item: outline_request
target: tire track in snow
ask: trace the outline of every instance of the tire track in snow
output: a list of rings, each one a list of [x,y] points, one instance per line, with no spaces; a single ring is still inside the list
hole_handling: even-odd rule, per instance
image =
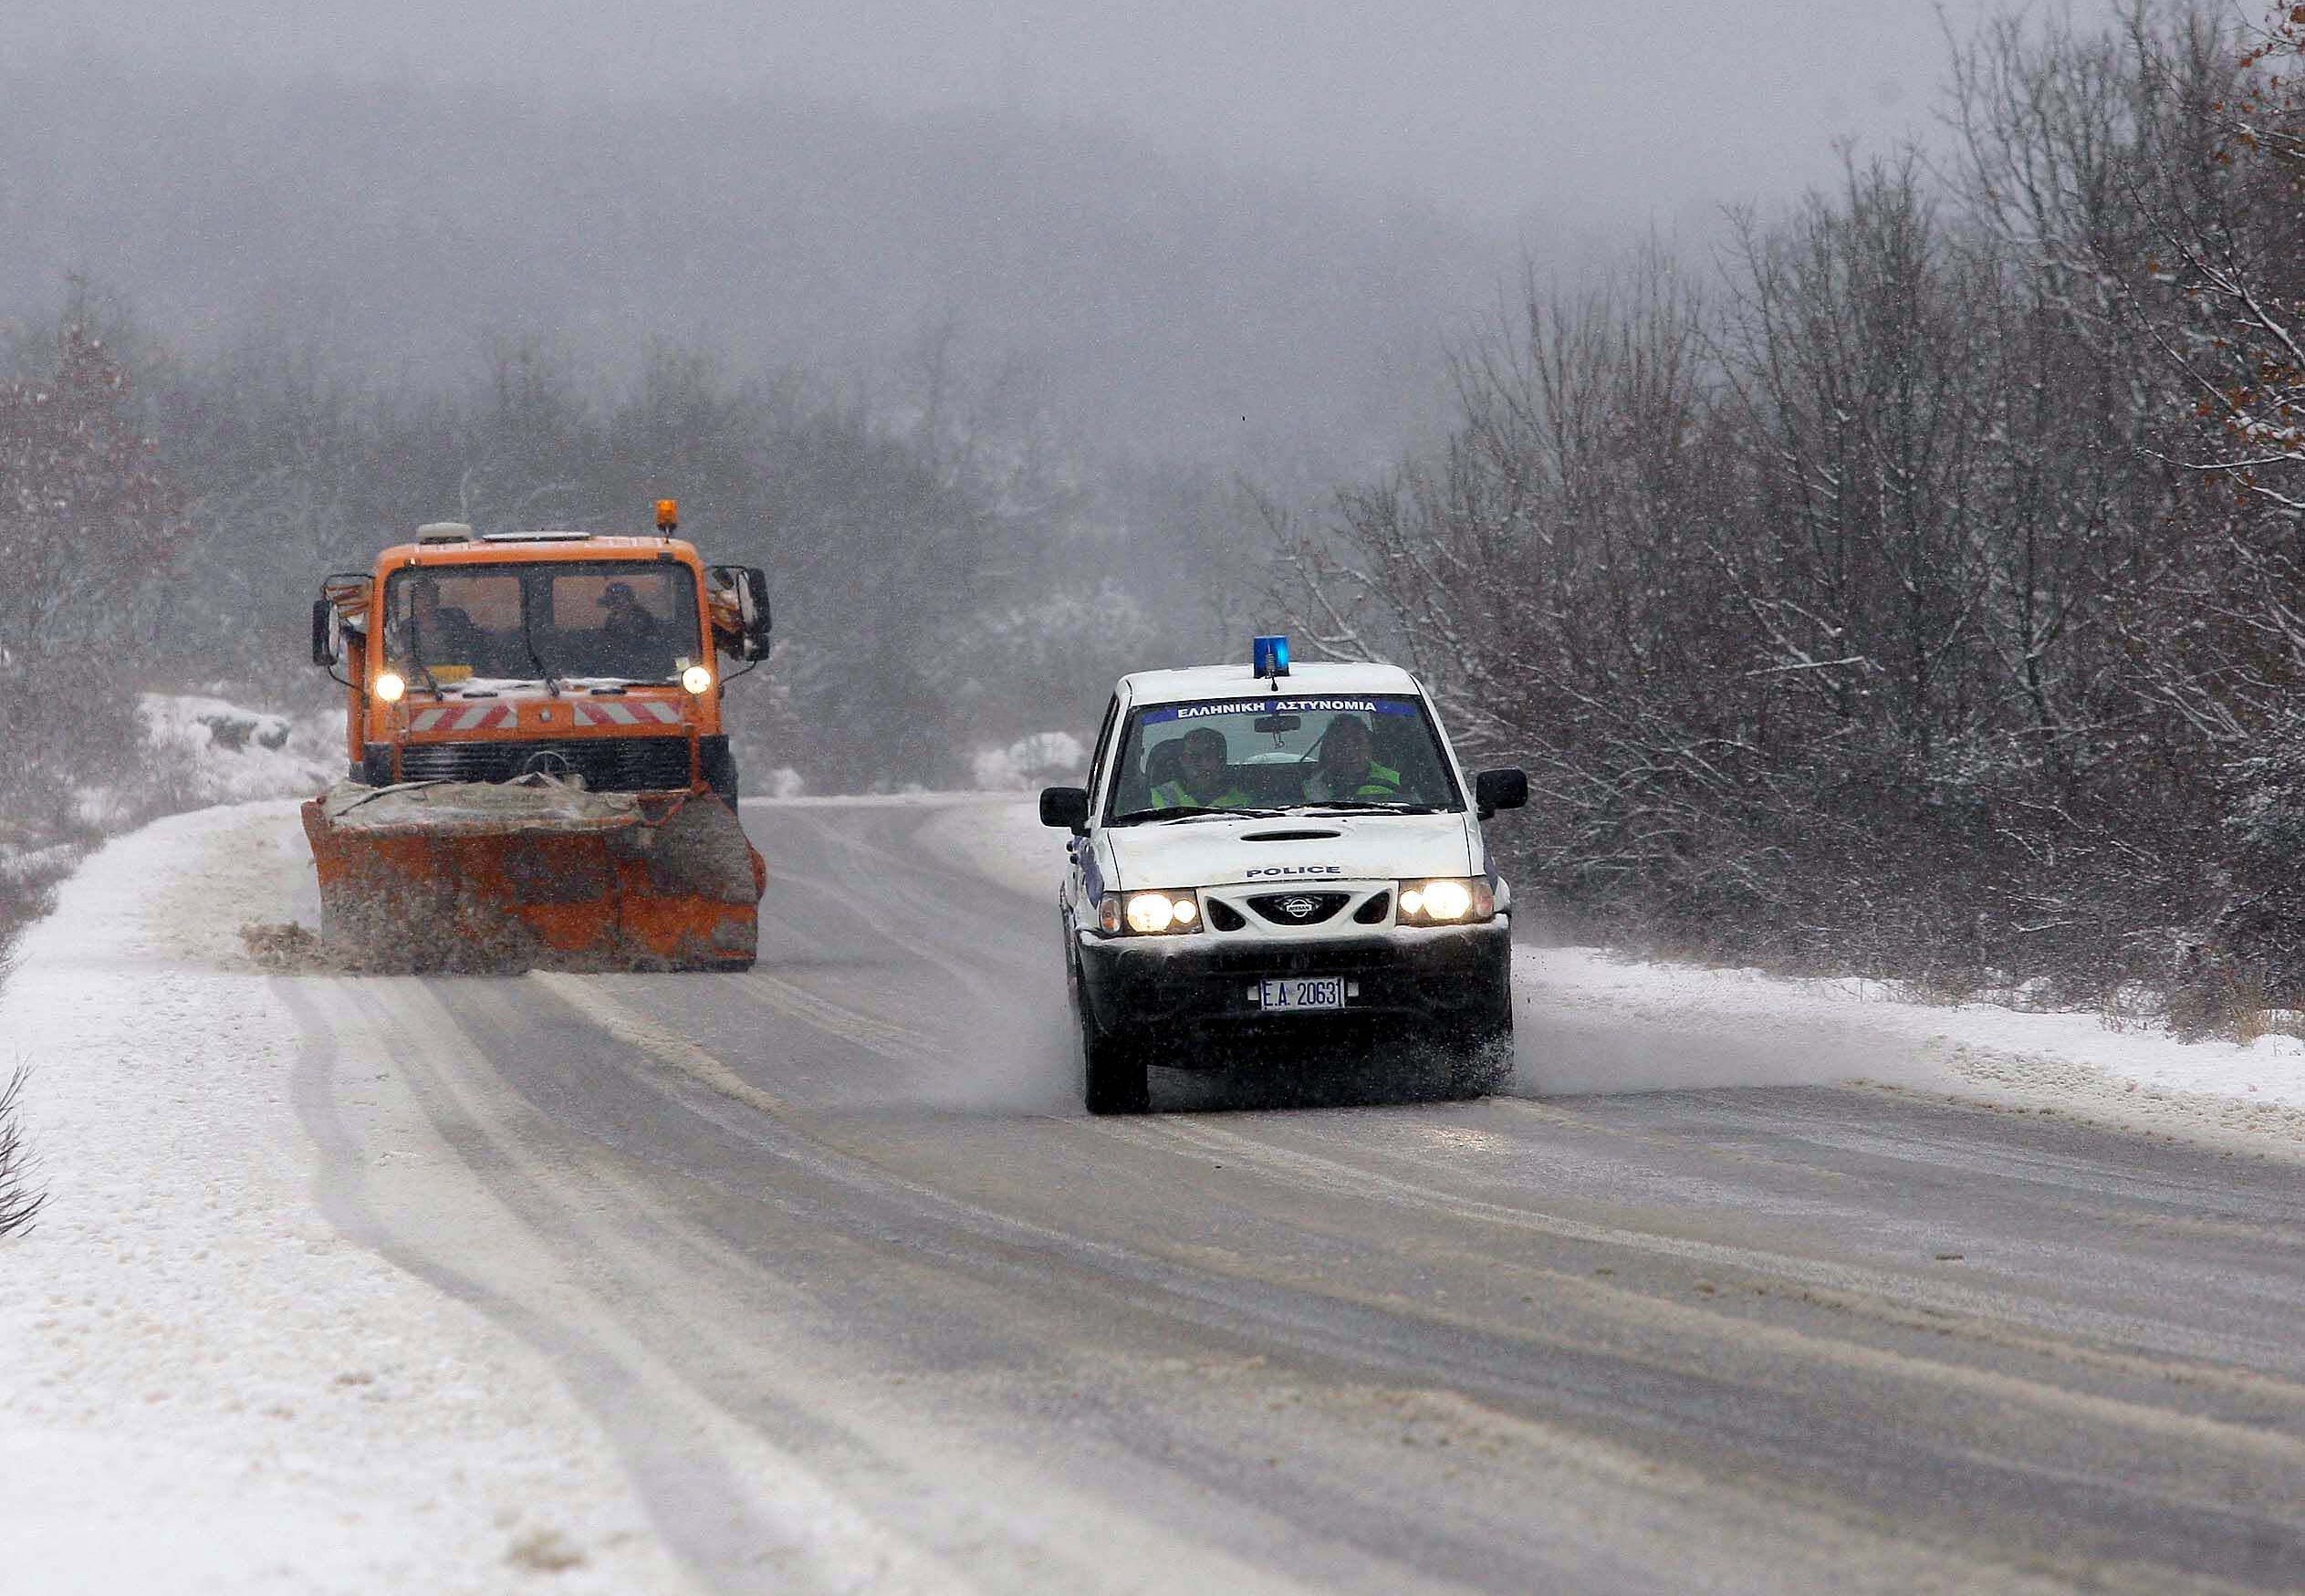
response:
[[[368,1200],[362,1151],[336,1102],[335,1078],[341,1053],[339,1037],[305,981],[279,976],[271,985],[303,1028],[290,1090],[298,1117],[318,1153],[312,1194],[317,1206],[339,1234],[509,1330],[547,1360],[606,1433],[666,1545],[704,1588],[717,1591],[785,1591],[799,1578],[809,1588],[838,1591],[955,1589],[953,1580],[929,1575],[908,1549],[874,1536],[795,1476],[775,1482],[819,1510],[814,1517],[747,1490],[725,1457],[668,1406],[660,1382],[579,1327],[441,1261],[384,1224]],[[389,1053],[422,1096],[452,1093],[412,1027],[386,1018],[401,1043]],[[485,1171],[475,1163],[472,1137],[439,1125],[476,1178],[492,1189],[519,1179],[500,1146],[482,1154],[497,1167]],[[334,1007],[348,1010],[360,1000],[349,982],[333,982]],[[532,1190],[510,1206],[515,1214],[541,1197]]]

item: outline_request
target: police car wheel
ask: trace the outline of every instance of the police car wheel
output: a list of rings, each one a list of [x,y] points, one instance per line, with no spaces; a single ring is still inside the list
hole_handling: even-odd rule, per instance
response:
[[[1142,1114],[1150,1110],[1149,1080],[1144,1055],[1137,1048],[1104,1033],[1096,1024],[1076,984],[1073,998],[1078,1020],[1083,1065],[1083,1102],[1091,1115]]]
[[[1448,1083],[1451,1095],[1460,1098],[1476,1098],[1499,1091],[1510,1080],[1516,1066],[1510,1022],[1502,1027],[1484,1026],[1462,1039],[1449,1062]]]
[[[1085,1080],[1084,1104],[1090,1113],[1098,1115],[1141,1114],[1150,1110],[1147,1068],[1142,1055],[1110,1038],[1094,1036],[1084,1027]]]

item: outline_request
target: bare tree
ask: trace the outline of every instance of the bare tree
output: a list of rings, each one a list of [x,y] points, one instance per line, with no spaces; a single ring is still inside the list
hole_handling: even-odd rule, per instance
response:
[[[134,630],[135,600],[160,576],[183,537],[182,495],[131,413],[129,370],[88,323],[68,313],[58,330],[49,369],[0,384],[0,745],[9,750],[0,799],[45,805],[92,773],[89,759],[108,731],[121,741],[133,739],[132,703],[91,703],[82,685],[89,661],[117,658]]]
[[[1746,221],[1719,289],[1700,301],[1683,277],[1632,275],[1581,301],[1528,294],[1523,318],[1458,358],[1455,424],[1445,446],[1339,495],[1327,517],[1273,516],[1301,631],[1312,652],[1413,662],[1476,744],[1528,764],[1537,798],[1527,848],[1545,886],[1672,938],[1904,972],[2029,965],[2097,982],[2141,973],[2187,981],[2187,948],[2305,986],[2305,905],[2276,891],[2305,834],[2305,566],[2295,535],[2305,510],[2305,120],[2274,99],[2267,50],[2300,52],[2305,15],[2283,13],[2248,54],[2204,11],[2140,5],[2110,34],[1997,23],[1963,56],[1951,108],[1964,151],[1943,182],[1914,158],[1872,162],[1777,222]]]
[[[1976,464],[1965,411],[1976,360],[1970,299],[1978,286],[1955,253],[1911,161],[1851,171],[1837,203],[1817,195],[1787,225],[1765,234],[1747,221],[1723,356],[1731,388],[1759,449],[1761,515],[1750,536],[1733,534],[1720,544],[1722,575],[1766,644],[1752,669],[1777,676],[1795,714],[1820,713],[1819,736],[1877,744],[1882,754],[1924,771],[1944,737],[1965,735],[1976,708],[1966,693],[1983,581],[1967,532]]]
[[[1741,855],[1701,842],[1753,746],[1732,660],[1740,645],[1707,587],[1705,525],[1724,492],[1734,498],[1738,471],[1714,416],[1703,347],[1704,304],[1684,274],[1654,250],[1635,258],[1616,286],[1574,299],[1528,282],[1512,320],[1454,360],[1458,427],[1438,457],[1407,465],[1382,483],[1340,493],[1328,526],[1274,516],[1295,627],[1313,652],[1344,658],[1395,657],[1419,670],[1472,747],[1528,766],[1546,822],[1538,829],[1538,868],[1572,892],[1606,898],[1626,879],[1665,877],[1703,896],[1722,885],[1689,875],[1747,871]]]
[[[19,1067],[0,1088],[0,1237],[28,1229],[47,1201],[47,1194],[30,1184],[29,1161],[21,1138],[19,1114],[21,1094],[28,1073]]]

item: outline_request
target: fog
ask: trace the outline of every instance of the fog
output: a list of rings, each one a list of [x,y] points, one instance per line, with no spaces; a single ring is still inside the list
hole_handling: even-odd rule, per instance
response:
[[[1728,203],[1776,204],[1834,177],[1842,156],[1927,137],[1953,32],[1972,27],[1983,4],[1719,6],[1676,0],[1634,8],[1504,0],[1407,6],[1348,0],[1183,0],[1155,7],[1042,0],[672,0],[650,7],[525,0],[483,7],[425,0],[382,7],[340,0],[12,0],[0,14],[0,316],[37,307],[76,270],[122,292],[162,337],[195,354],[264,332],[391,376],[466,370],[506,330],[543,331],[576,354],[629,367],[651,337],[715,349],[740,371],[795,364],[882,390],[933,330],[953,329],[971,360],[1023,373],[1044,405],[1096,443],[1243,465],[1310,448],[1318,470],[1364,469],[1428,434],[1443,346],[1477,323],[1521,260],[1570,273],[1649,229],[1702,252]]]
[[[1945,29],[1964,35],[1989,7],[1978,0],[1926,7],[1886,0],[1721,5],[1700,0],[1655,0],[1638,7],[1548,0],[1458,0],[1407,5],[1382,0],[1170,0],[1157,6],[1099,0],[671,0],[643,7],[589,0],[509,0],[480,8],[448,0],[217,0],[193,8],[156,0],[11,0],[0,44],[20,58],[99,50],[150,63],[225,66],[278,75],[327,70],[673,99],[695,89],[742,88],[901,112],[995,106],[1136,136],[1165,149],[1424,196],[1493,221],[1563,211],[1630,219],[1790,192],[1831,176],[1837,139],[1878,146],[1924,128],[1945,57]]]

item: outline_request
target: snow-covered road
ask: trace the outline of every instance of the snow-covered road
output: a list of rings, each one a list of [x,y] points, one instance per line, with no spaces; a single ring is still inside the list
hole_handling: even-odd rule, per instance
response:
[[[0,1062],[30,1065],[29,1132],[51,1201],[30,1236],[0,1245],[0,1527],[10,1579],[48,1591],[503,1589],[515,1568],[558,1560],[581,1528],[584,1561],[563,1575],[567,1589],[609,1591],[677,1585],[605,1437],[517,1338],[340,1231],[318,1201],[322,1153],[299,1121],[294,1092],[300,1028],[278,992],[242,953],[236,927],[317,908],[292,804],[276,803],[180,815],[105,849],[68,884],[58,913],[34,928],[0,1002]],[[358,1090],[389,1113],[397,1088],[390,1073],[371,1068]],[[441,1148],[409,1144],[381,1156],[453,1163]]]
[[[240,924],[314,916],[292,805],[209,810],[162,822],[90,860],[0,994],[0,1061],[34,1067],[26,1123],[54,1200],[34,1234],[0,1243],[0,1542],[39,1591],[1363,1587],[1682,1588],[1697,1567],[1726,1590],[2104,1583],[2152,1590],[2198,1573],[2254,1585],[2305,1545],[2305,1301],[2302,1047],[2288,1038],[2192,1046],[2081,1017],[1904,1004],[1862,986],[1618,963],[1590,950],[1522,950],[1518,1096],[1486,1105],[1367,1106],[1349,1093],[1304,1111],[1088,1122],[1074,1106],[1047,896],[1059,853],[1024,803],[747,805],[772,866],[768,947],[750,976],[429,982],[266,976],[239,945]],[[1186,1111],[1261,1101],[1257,1082],[1156,1087]]]

